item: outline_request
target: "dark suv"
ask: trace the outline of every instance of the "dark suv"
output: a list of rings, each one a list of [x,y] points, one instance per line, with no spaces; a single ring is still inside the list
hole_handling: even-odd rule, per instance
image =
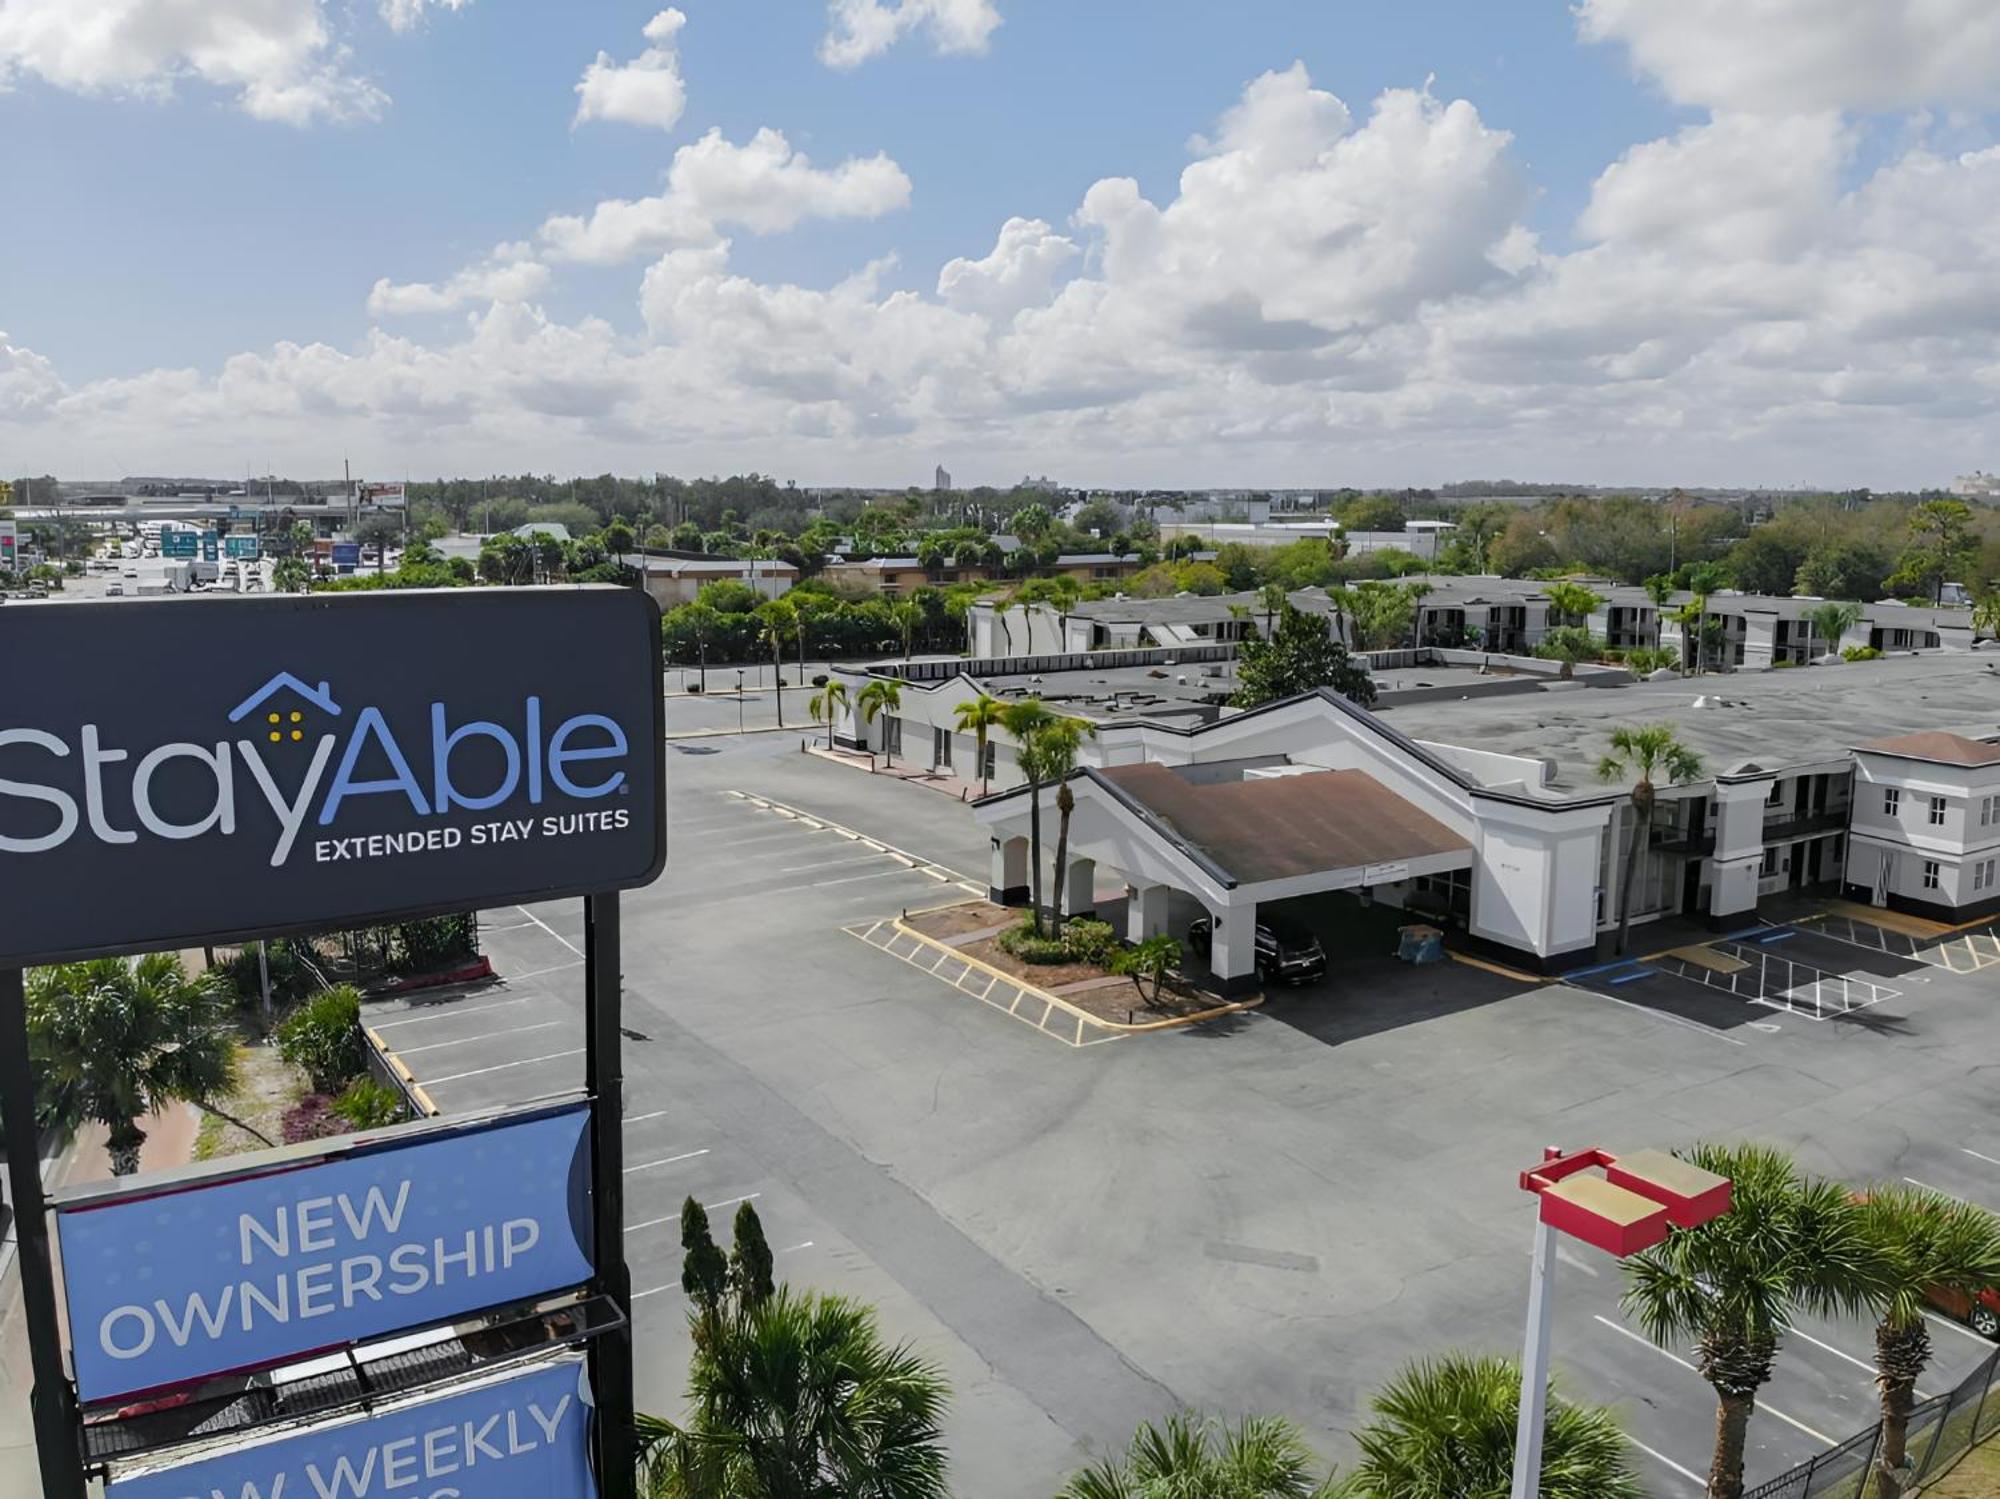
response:
[[[1281,918],[1258,921],[1255,931],[1256,969],[1259,979],[1265,983],[1305,984],[1323,977],[1327,970],[1327,957],[1319,939],[1310,930]],[[1212,951],[1212,920],[1205,917],[1193,923],[1188,932],[1188,943],[1198,955],[1206,959]]]

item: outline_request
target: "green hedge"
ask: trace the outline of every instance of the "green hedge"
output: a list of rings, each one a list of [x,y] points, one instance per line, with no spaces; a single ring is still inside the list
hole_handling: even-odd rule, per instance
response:
[[[305,1073],[316,1093],[337,1093],[366,1070],[366,1049],[361,1030],[359,996],[354,987],[343,985],[325,992],[300,1005],[278,1027],[276,1033],[280,1054],[285,1062]]]

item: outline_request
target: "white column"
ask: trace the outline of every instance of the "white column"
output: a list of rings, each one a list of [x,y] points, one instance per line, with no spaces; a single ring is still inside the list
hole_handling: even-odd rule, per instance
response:
[[[989,899],[998,905],[1027,905],[1031,897],[1029,883],[1029,840],[1024,837],[994,837],[990,844]]]
[[[1095,861],[1088,858],[1074,858],[1070,861],[1065,880],[1061,912],[1065,917],[1094,915],[1095,909]]]
[[[1710,917],[1717,922],[1754,915],[1757,902],[1757,886],[1764,848],[1763,832],[1765,804],[1770,781],[1763,780],[1717,785],[1717,843],[1713,858]]]
[[[1255,987],[1256,981],[1255,922],[1256,906],[1253,904],[1214,912],[1212,928],[1211,970],[1224,994]]]
[[[1745,615],[1744,669],[1768,668],[1774,665],[1777,618],[1775,614],[1751,613]]]
[[[1127,940],[1135,944],[1167,932],[1170,889],[1166,885],[1133,885],[1127,903]]]

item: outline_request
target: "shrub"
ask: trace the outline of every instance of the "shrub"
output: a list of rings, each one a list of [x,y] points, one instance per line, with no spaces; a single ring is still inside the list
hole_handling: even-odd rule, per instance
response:
[[[312,1093],[284,1112],[281,1123],[283,1144],[294,1144],[324,1138],[343,1133],[348,1126],[334,1111],[334,1100],[321,1093]]]
[[[1882,654],[1880,650],[1871,646],[1850,646],[1842,649],[1841,654],[1844,661],[1851,662],[1864,661],[1880,659]]]
[[[288,1005],[310,994],[318,986],[318,980],[307,966],[307,961],[318,962],[318,952],[307,940],[295,939],[272,939],[265,945],[274,1006]],[[261,978],[257,943],[249,943],[219,967],[242,1004],[253,1005],[261,1000]]]
[[[405,1115],[404,1099],[396,1090],[365,1076],[354,1081],[331,1105],[334,1112],[353,1129],[381,1128],[401,1122]]]
[[[1100,964],[1106,961],[1119,945],[1113,926],[1106,922],[1089,919],[1073,919],[1064,924],[1061,941],[1066,956],[1074,961]]]
[[[365,1070],[366,1054],[360,1025],[358,992],[351,986],[343,985],[325,992],[299,1006],[278,1026],[276,1034],[282,1059],[305,1073],[315,1092],[336,1093]]]
[[[460,913],[399,924],[390,929],[389,966],[396,973],[420,973],[440,968],[473,955],[476,950],[474,919],[470,913]]]
[[[1020,925],[1003,932],[997,940],[1001,949],[1025,963],[1032,965],[1045,965],[1058,964],[1069,960],[1069,956],[1062,941],[1035,932],[1032,922],[1024,920]]]

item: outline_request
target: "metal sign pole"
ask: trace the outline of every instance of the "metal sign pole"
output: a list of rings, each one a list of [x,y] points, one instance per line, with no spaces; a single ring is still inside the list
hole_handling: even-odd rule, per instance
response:
[[[602,1499],[633,1499],[636,1487],[633,1359],[630,1280],[623,1249],[623,1194],[620,919],[619,896],[614,892],[585,896],[586,1087],[592,1101],[591,1122],[596,1290],[613,1301],[624,1321],[590,1342],[590,1370],[598,1417],[598,1476]]]
[[[30,1401],[45,1499],[84,1499],[85,1488],[73,1394],[63,1369],[55,1288],[40,1167],[33,1072],[29,1057],[22,970],[0,969],[0,1124],[4,1132],[26,1324],[30,1342],[34,1386]]]

